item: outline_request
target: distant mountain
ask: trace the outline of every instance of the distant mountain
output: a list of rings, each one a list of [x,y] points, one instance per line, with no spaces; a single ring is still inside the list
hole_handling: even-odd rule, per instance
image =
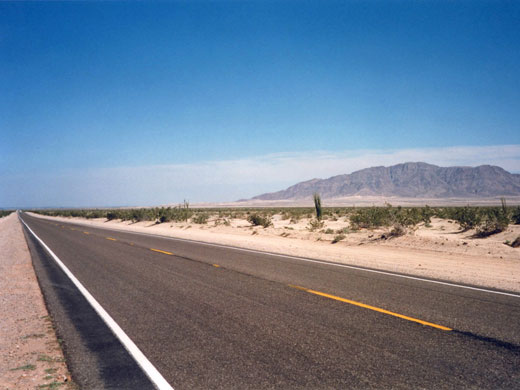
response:
[[[309,198],[317,191],[323,198],[335,198],[364,195],[391,196],[421,198],[485,197],[504,196],[520,196],[520,174],[512,174],[497,166],[484,165],[476,167],[441,167],[421,162],[409,162],[388,167],[378,166],[357,171],[350,174],[345,174],[331,177],[327,179],[317,179],[301,182],[281,191],[263,194],[251,199],[256,200],[280,200]]]

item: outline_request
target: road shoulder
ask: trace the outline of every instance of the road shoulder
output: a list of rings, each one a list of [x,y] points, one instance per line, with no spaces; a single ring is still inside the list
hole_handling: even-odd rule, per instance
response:
[[[46,308],[42,295],[33,267],[29,251],[16,212],[0,220],[0,309],[2,316],[0,323],[0,389],[24,389],[47,388],[75,389],[76,387],[71,381],[64,357],[54,329],[54,325]]]

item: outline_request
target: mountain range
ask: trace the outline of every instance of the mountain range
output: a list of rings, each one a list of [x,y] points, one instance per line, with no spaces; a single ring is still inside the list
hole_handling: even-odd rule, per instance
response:
[[[468,197],[472,198],[506,196],[520,196],[520,174],[511,174],[499,166],[484,165],[473,167],[460,166],[448,167],[442,167],[422,162],[407,162],[387,167],[380,166],[363,169],[352,173],[334,176],[327,179],[314,179],[298,183],[278,192],[267,193],[253,197],[252,200],[283,200],[308,198],[318,192],[323,199],[353,196],[389,196],[419,198],[453,198]]]

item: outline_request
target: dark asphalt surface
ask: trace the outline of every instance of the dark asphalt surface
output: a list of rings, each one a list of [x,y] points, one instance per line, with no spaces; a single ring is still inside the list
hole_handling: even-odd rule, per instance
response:
[[[35,218],[24,213],[23,219],[65,264],[115,320],[175,389],[232,389],[311,388],[315,389],[372,388],[442,389],[465,388],[520,389],[520,298],[500,295],[269,255],[178,240],[108,230]],[[61,310],[62,314],[56,321],[74,377],[86,389],[103,388],[144,389],[150,387],[126,353],[97,320],[85,320],[90,309],[83,303],[64,305],[62,294],[75,294],[51,269],[51,261],[28,239],[41,286],[53,291],[44,294],[53,316]],[[288,285],[296,285],[360,302],[455,329],[444,331],[295,289]],[[171,252],[173,256],[154,251],[150,248]],[[105,341],[90,341],[90,335]],[[51,294],[59,296],[49,300]]]

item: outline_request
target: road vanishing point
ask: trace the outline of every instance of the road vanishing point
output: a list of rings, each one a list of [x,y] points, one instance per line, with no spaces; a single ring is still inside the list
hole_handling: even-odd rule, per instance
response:
[[[312,260],[185,240],[101,228],[40,218],[20,213],[36,272],[74,379],[82,389],[334,389],[464,389],[520,389],[520,294],[475,288]]]

